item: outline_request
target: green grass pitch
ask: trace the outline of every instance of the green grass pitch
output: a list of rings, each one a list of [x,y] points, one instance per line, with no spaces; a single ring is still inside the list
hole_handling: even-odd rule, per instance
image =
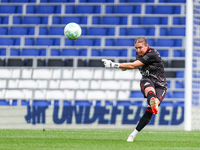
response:
[[[58,149],[67,150],[115,150],[125,150],[129,149],[140,150],[168,150],[187,150],[200,149],[200,131],[192,131],[188,132],[184,131],[178,131],[144,130],[139,133],[133,142],[126,142],[128,136],[133,130],[122,130],[104,129],[98,130],[94,129],[90,130],[86,129],[79,129],[75,130],[69,129],[46,129],[45,131],[41,130],[32,130],[6,129],[2,129],[0,132],[0,149],[7,150],[16,150],[20,149],[27,150],[48,150],[46,149],[55,150],[60,150]]]

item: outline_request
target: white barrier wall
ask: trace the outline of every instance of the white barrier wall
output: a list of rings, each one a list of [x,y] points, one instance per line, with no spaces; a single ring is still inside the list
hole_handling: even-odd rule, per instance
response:
[[[13,128],[26,129],[30,129],[53,128],[89,128],[87,129],[96,128],[102,128],[125,129],[134,129],[137,123],[143,114],[146,109],[146,107],[134,105],[126,106],[121,105],[117,106],[71,106],[55,106],[47,105],[45,106],[0,106],[0,116],[1,120],[0,124],[0,128],[5,129]],[[159,113],[153,116],[147,127],[147,128],[160,129],[183,129],[184,115],[184,107],[180,105],[178,106],[163,106],[159,108]]]

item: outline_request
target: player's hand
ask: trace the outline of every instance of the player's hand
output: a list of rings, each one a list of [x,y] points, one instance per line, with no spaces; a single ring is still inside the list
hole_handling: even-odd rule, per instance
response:
[[[102,61],[104,64],[105,68],[119,68],[119,63],[115,63],[110,60],[104,59],[102,59]]]

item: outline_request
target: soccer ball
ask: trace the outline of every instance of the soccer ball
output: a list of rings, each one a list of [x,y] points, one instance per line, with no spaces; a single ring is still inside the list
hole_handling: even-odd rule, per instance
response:
[[[64,35],[70,40],[74,40],[78,39],[81,35],[82,31],[80,26],[78,24],[74,23],[69,23],[65,26],[64,31]]]

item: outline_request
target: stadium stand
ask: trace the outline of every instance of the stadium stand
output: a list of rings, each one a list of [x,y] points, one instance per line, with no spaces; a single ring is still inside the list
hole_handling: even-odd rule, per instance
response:
[[[183,100],[184,82],[185,32],[185,0],[1,0],[0,7],[0,54],[1,58],[0,63],[1,68],[0,81],[1,99],[52,99],[107,100],[111,100],[144,99],[141,94],[139,85],[140,73],[136,71],[132,71],[122,72],[118,70],[104,70],[101,59],[106,57],[118,62],[124,62],[134,60],[135,52],[133,45],[134,39],[139,36],[144,36],[147,38],[149,45],[155,47],[163,58],[166,69],[166,73],[169,89],[165,99],[179,99]],[[64,26],[70,22],[77,22],[82,28],[82,35],[77,41],[71,41],[65,38],[63,32]],[[200,85],[193,85],[197,87]]]

